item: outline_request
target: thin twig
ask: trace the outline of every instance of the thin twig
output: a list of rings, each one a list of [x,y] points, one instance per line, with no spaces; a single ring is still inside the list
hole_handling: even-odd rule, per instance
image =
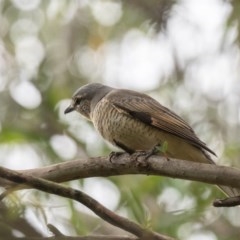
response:
[[[71,236],[61,236],[43,237],[27,237],[17,238],[17,240],[141,240],[141,239],[137,237],[119,236],[99,236],[93,235],[95,236],[90,235],[92,236],[79,236],[75,237]],[[8,240],[16,240],[16,237],[8,238],[6,239]]]
[[[232,207],[240,205],[240,196],[235,196],[237,197],[233,197],[222,199],[218,199],[213,202],[213,206],[218,207]]]

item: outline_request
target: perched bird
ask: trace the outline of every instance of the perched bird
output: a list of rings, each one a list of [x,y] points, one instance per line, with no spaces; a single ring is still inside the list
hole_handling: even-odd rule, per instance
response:
[[[193,130],[183,119],[151,97],[145,94],[130,90],[122,89],[117,89],[98,83],[92,83],[79,88],[73,95],[71,105],[63,112],[66,114],[75,110],[92,122],[97,131],[102,135],[102,137],[112,144],[131,154],[137,151],[149,151],[157,145],[160,145],[166,142],[167,146],[165,154],[169,157],[204,163],[214,164],[214,161],[211,159],[210,154],[215,155],[215,153],[207,147],[205,143],[198,138]],[[229,196],[233,196],[240,195],[240,190],[224,186],[219,187]]]

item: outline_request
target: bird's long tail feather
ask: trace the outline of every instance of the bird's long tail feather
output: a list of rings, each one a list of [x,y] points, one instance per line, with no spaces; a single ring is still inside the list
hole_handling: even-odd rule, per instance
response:
[[[234,188],[226,186],[220,186],[218,185],[219,188],[229,197],[233,197],[240,196],[240,189],[236,188]]]

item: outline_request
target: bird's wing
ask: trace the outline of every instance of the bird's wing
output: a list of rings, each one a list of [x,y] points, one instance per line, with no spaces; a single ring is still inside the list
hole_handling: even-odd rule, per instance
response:
[[[148,95],[128,90],[113,90],[104,98],[111,104],[120,112],[127,115],[137,119],[142,122],[148,125],[158,128],[159,130],[167,132],[181,138],[186,141],[200,149],[204,149],[212,154],[216,155],[213,151],[208,148],[205,143],[200,140],[196,135],[191,127],[181,118],[173,112],[167,108],[163,106],[158,102],[149,96]]]

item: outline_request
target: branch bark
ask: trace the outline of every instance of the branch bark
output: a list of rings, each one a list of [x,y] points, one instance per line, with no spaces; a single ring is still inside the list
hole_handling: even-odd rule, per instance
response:
[[[131,174],[137,174],[156,175],[189,180],[202,182],[210,184],[223,185],[238,188],[240,188],[240,170],[235,168],[215,165],[211,164],[206,164],[177,159],[166,159],[165,157],[157,156],[151,156],[146,161],[145,157],[138,157],[137,159],[125,153],[113,159],[115,161],[110,162],[108,157],[98,157],[86,159],[82,159],[70,161],[52,165],[46,167],[17,171],[20,173],[45,179],[59,183],[79,179],[93,177],[102,177]],[[0,177],[0,186],[5,188],[12,187],[14,184]]]

